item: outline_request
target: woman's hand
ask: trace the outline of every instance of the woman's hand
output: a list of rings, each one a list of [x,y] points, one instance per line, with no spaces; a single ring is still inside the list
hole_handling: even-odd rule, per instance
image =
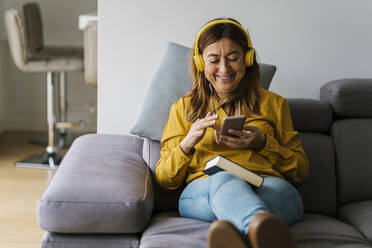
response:
[[[189,154],[193,149],[195,145],[201,141],[205,134],[205,132],[208,127],[212,127],[215,128],[216,124],[216,120],[219,116],[216,114],[212,115],[212,113],[208,111],[207,116],[202,119],[197,119],[192,125],[186,137],[181,141],[180,146],[182,150],[185,154]]]
[[[266,137],[258,127],[249,125],[245,125],[242,131],[231,129],[227,130],[232,134],[238,136],[237,138],[224,135],[221,135],[219,139],[219,143],[224,144],[229,147],[235,149],[253,149],[258,151],[264,148],[266,143]]]

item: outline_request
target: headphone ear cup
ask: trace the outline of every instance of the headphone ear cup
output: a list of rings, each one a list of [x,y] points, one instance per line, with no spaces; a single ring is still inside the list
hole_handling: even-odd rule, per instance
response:
[[[246,67],[249,67],[253,65],[254,57],[254,49],[250,48],[249,51],[246,52],[245,57],[245,63]]]
[[[200,72],[204,71],[204,67],[205,67],[204,61],[202,57],[202,55],[198,54],[200,55],[196,55],[193,57],[194,59],[195,64],[197,71],[201,71]]]

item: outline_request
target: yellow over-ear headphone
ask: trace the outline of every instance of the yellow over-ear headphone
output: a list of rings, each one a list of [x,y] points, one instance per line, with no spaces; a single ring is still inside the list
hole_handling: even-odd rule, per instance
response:
[[[205,64],[202,56],[199,52],[198,45],[200,37],[206,29],[218,24],[227,23],[233,24],[241,30],[242,30],[245,35],[248,42],[248,46],[249,50],[246,52],[245,57],[245,67],[249,67],[253,65],[254,55],[254,50],[252,47],[252,43],[248,32],[238,23],[232,20],[224,19],[222,20],[215,20],[208,23],[200,30],[196,38],[195,43],[194,51],[195,55],[193,56],[196,67],[196,69],[201,72],[204,71]]]

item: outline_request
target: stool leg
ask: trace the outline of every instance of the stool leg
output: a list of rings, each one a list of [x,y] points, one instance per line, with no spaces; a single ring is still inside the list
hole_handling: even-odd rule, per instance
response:
[[[67,120],[67,90],[66,77],[66,73],[64,72],[60,72],[59,75],[59,117],[58,121],[61,122],[66,122]],[[66,140],[67,133],[65,128],[63,128],[59,129],[58,147],[64,147]]]
[[[60,162],[62,158],[61,154],[57,152],[58,148],[56,145],[55,132],[56,120],[54,106],[54,74],[51,72],[47,72],[47,112],[48,134],[48,145],[45,152],[42,154],[30,157],[18,162],[16,162],[16,166],[22,167],[35,168],[52,169],[56,169]]]
[[[47,112],[48,134],[48,145],[46,149],[46,151],[48,155],[49,164],[52,169],[56,168],[55,167],[56,162],[54,161],[54,157],[57,150],[57,148],[55,142],[55,132],[54,127],[55,129],[54,101],[54,90],[53,73],[48,71],[47,76]]]
[[[66,73],[64,72],[60,72],[60,78],[59,82],[60,90],[60,121],[64,122],[67,121],[67,92],[66,77]]]

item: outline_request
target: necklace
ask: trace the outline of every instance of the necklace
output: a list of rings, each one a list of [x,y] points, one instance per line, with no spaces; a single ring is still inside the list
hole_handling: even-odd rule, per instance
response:
[[[215,114],[216,113],[216,109],[217,110],[224,106],[225,103],[221,104],[219,107],[215,108],[214,101],[213,102],[213,109],[212,113]],[[238,114],[240,117],[240,100],[238,103]]]

